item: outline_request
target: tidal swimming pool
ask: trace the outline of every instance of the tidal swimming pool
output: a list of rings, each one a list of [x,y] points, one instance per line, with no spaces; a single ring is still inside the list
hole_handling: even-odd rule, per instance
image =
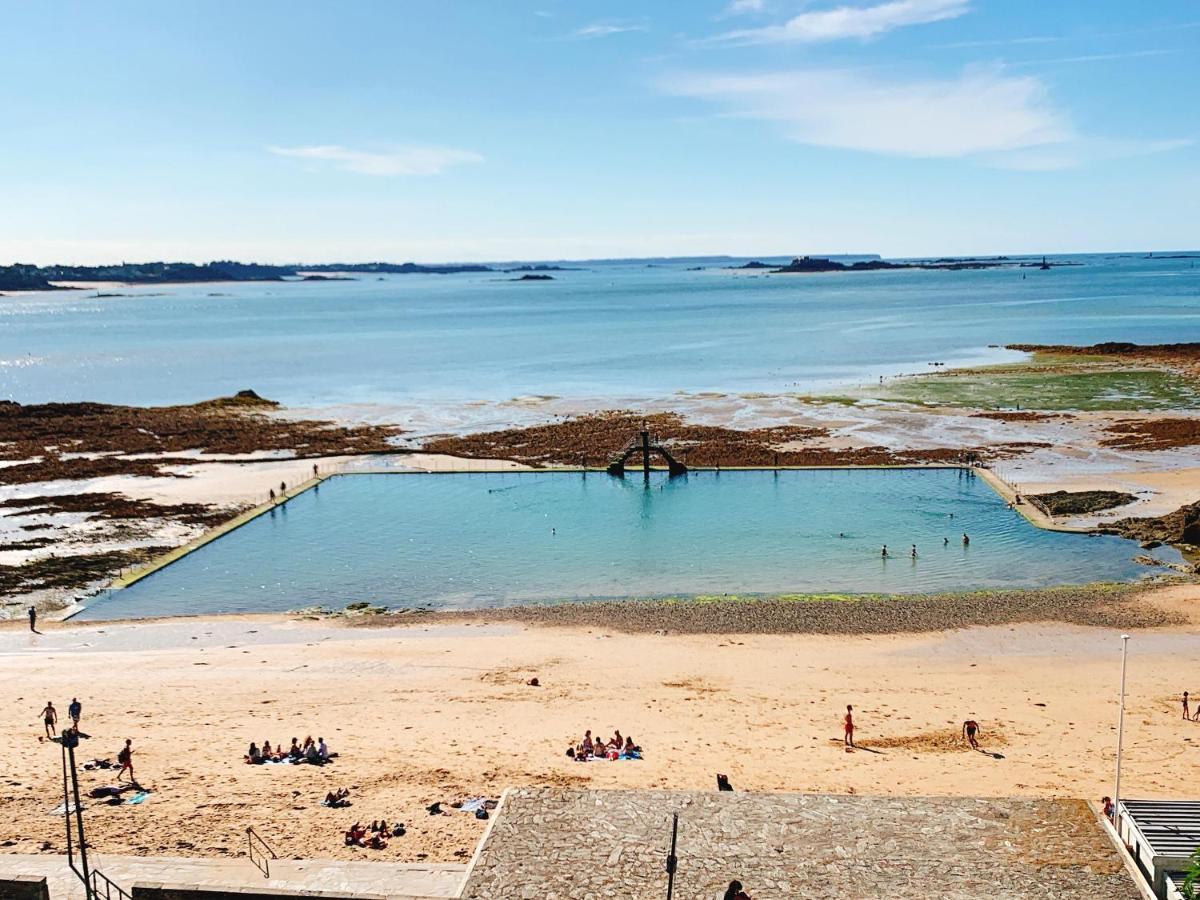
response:
[[[471,608],[547,601],[755,593],[860,592],[908,593],[1134,580],[1156,570],[1134,562],[1138,544],[1120,538],[1050,532],[1034,528],[980,480],[951,469],[815,470],[694,472],[674,480],[655,472],[647,485],[639,475],[620,480],[602,473],[361,474],[337,476],[127,588],[102,595],[75,618],[95,620],[169,615],[290,610],[314,606],[338,608],[359,600],[385,607]],[[1179,555],[1163,548],[1158,558],[1173,563]],[[894,558],[880,557],[885,543]]]

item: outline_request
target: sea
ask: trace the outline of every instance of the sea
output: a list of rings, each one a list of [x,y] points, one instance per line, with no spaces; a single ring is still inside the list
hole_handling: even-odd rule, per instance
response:
[[[416,421],[433,430],[503,423],[496,406],[555,398],[592,407],[701,395],[813,394],[896,375],[1019,359],[1005,343],[1173,342],[1200,337],[1200,257],[1181,252],[1051,256],[1054,267],[942,270],[913,269],[790,275],[730,269],[747,259],[616,260],[566,264],[547,281],[521,281],[519,273],[359,275],[350,280],[91,288],[0,296],[0,397],[23,403],[84,400],[128,404],[181,404],[250,389],[290,407],[335,409],[351,418]]]

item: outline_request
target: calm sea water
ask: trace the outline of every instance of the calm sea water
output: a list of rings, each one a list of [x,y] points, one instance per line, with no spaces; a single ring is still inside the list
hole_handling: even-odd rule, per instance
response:
[[[700,471],[672,481],[656,474],[647,487],[638,476],[620,480],[603,474],[545,473],[338,476],[136,584],[104,596],[80,616],[89,619],[295,609],[315,605],[339,608],[357,600],[385,606],[475,607],[568,599],[814,591],[913,592],[1132,580],[1151,571],[1131,561],[1138,545],[1118,538],[1044,532],[1029,525],[981,481],[950,470]],[[880,549],[885,542],[897,557],[883,561]],[[917,561],[907,557],[913,543],[919,547]],[[969,548],[961,545],[963,531],[972,537]],[[1164,551],[1162,559],[1176,561],[1175,551]]]
[[[972,363],[1008,358],[990,345],[1018,342],[1090,343],[1107,340],[1158,342],[1186,339],[1200,324],[1200,270],[1192,259],[1152,260],[1133,255],[1074,257],[1082,266],[1041,270],[902,271],[763,277],[734,276],[715,268],[690,272],[687,265],[599,264],[586,271],[558,272],[550,283],[517,283],[492,275],[369,277],[351,282],[244,284],[112,289],[127,296],[96,299],[94,290],[0,298],[0,396],[22,402],[83,399],[128,403],[182,403],[250,388],[290,405],[409,404],[443,407],[532,395],[574,398],[662,398],[679,391],[770,392],[803,391],[926,369],[929,362]]]

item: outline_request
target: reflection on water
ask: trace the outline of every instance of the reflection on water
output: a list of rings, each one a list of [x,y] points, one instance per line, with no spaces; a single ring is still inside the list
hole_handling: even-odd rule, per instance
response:
[[[288,609],[317,605],[340,607],[359,600],[386,606],[469,607],[570,599],[736,593],[831,592],[916,592],[1131,580],[1151,571],[1131,561],[1138,545],[1118,538],[1044,532],[1029,525],[980,481],[954,470],[697,471],[671,481],[658,472],[645,484],[639,475],[620,480],[600,473],[505,473],[430,475],[357,475],[337,477],[131,587],[96,602],[81,619]],[[1175,561],[1174,551],[1160,552],[1161,559]]]

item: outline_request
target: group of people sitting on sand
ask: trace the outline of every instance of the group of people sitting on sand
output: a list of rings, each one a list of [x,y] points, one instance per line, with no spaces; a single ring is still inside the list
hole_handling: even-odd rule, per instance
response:
[[[581,762],[597,760],[642,759],[642,748],[636,745],[631,737],[623,737],[618,729],[607,743],[603,738],[598,736],[594,740],[589,729],[585,734],[583,740],[576,745],[568,748],[566,752],[567,756]]]
[[[297,738],[293,737],[289,748],[284,748],[280,742],[273,747],[269,741],[264,741],[261,749],[252,742],[244,759],[247,764],[282,763],[307,763],[317,765],[323,765],[336,757],[336,752],[331,754],[322,736],[315,741],[308,735],[301,746]]]
[[[372,849],[386,849],[388,837],[403,837],[406,830],[403,823],[397,823],[391,826],[384,820],[372,822],[369,831],[356,822],[346,831],[344,837],[346,846],[355,846]]]

